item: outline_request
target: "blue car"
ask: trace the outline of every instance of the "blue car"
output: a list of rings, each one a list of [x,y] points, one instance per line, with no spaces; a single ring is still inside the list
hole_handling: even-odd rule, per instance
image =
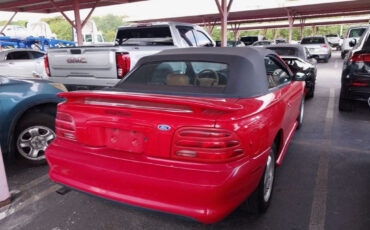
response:
[[[63,85],[40,79],[13,79],[0,76],[0,143],[3,154],[9,155],[15,153],[19,157],[31,163],[38,164],[45,163],[44,151],[52,140],[56,137],[54,130],[55,123],[56,105],[63,100],[58,98],[56,94],[60,92],[66,91]]]

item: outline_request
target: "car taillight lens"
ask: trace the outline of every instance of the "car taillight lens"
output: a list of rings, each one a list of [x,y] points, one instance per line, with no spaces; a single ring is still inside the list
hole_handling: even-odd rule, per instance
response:
[[[223,162],[233,160],[243,156],[244,150],[241,144],[240,140],[236,134],[227,130],[222,130],[211,128],[183,128],[178,131],[175,134],[172,147],[172,157],[176,159],[204,162]]]
[[[57,136],[60,137],[71,140],[75,141],[76,140],[75,129],[75,124],[74,120],[72,116],[66,113],[58,112],[56,116],[55,124],[55,128]]]
[[[117,77],[121,79],[129,72],[130,68],[131,62],[129,54],[125,53],[116,53],[116,57],[117,71]]]
[[[321,45],[322,48],[328,48],[328,46],[324,44],[325,45]]]
[[[44,63],[45,71],[48,77],[50,77],[50,71],[49,66],[48,55],[46,55],[48,54],[44,55]]]
[[[349,62],[370,62],[370,54],[354,54],[350,57]]]

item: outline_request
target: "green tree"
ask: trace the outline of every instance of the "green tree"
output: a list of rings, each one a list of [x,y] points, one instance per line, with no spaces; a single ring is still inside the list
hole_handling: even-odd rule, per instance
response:
[[[58,39],[73,41],[72,34],[72,27],[69,22],[65,20],[62,16],[58,16],[56,17],[50,18],[46,18],[40,19],[43,21],[49,24],[51,31],[56,34]]]
[[[105,41],[110,42],[114,41],[115,35],[118,27],[123,25],[127,25],[128,23],[124,21],[125,16],[118,16],[110,14],[107,15],[99,17],[92,17],[92,18],[96,24],[98,30],[102,32]]]

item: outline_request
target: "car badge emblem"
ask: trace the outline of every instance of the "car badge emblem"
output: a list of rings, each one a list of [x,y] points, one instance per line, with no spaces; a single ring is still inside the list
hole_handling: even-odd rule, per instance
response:
[[[168,125],[160,124],[162,125],[158,125],[158,129],[162,131],[168,131],[172,128]]]
[[[67,63],[87,63],[87,60],[84,58],[70,58],[66,59]]]

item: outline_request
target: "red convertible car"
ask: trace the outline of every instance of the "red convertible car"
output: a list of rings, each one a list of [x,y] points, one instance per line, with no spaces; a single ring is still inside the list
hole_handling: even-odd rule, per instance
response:
[[[286,65],[273,51],[255,48],[190,48],[164,51],[158,54],[141,59],[132,72],[114,87],[99,91],[78,91],[58,94],[67,100],[58,105],[56,120],[56,140],[47,148],[46,155],[50,168],[49,175],[53,181],[80,191],[128,204],[189,217],[205,223],[211,223],[221,220],[248,198],[248,203],[259,211],[264,211],[269,205],[273,188],[275,167],[281,164],[290,141],[296,128],[302,123],[304,103],[304,77],[299,74],[294,76]]]

